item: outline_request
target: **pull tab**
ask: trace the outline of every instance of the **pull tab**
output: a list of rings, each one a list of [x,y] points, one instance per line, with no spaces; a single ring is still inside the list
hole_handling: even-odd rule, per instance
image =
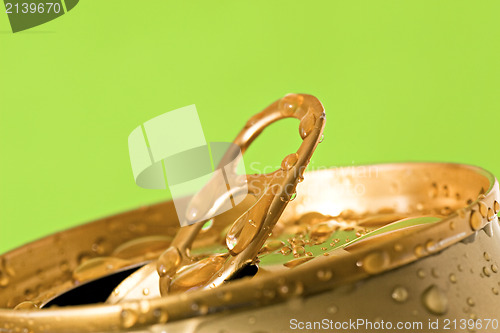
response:
[[[260,113],[251,118],[245,127],[239,134],[234,141],[244,152],[257,136],[268,126],[275,121],[286,118],[293,117],[300,120],[299,133],[303,141],[296,153],[289,154],[282,160],[281,168],[271,173],[259,175],[247,175],[248,193],[257,197],[257,202],[245,213],[237,219],[229,230],[226,237],[226,245],[231,255],[226,261],[221,268],[202,288],[213,288],[230,279],[248,264],[254,261],[265,242],[271,234],[274,227],[289,201],[295,197],[297,184],[303,180],[303,174],[317,145],[321,139],[326,120],[324,109],[319,100],[310,95],[296,94],[290,94],[272,104]]]
[[[167,296],[170,290],[185,290],[214,288],[231,279],[247,265],[254,261],[289,201],[295,197],[297,184],[303,180],[303,174],[317,145],[321,139],[326,120],[324,109],[320,101],[313,96],[304,94],[289,94],[272,104],[250,119],[234,141],[243,153],[265,128],[276,121],[286,118],[296,118],[300,120],[299,133],[303,141],[297,152],[287,155],[282,161],[280,169],[267,174],[236,176],[237,161],[224,169],[235,179],[239,178],[246,187],[246,191],[257,199],[254,205],[233,223],[226,236],[226,244],[230,255],[215,255],[195,263],[189,253],[195,239],[203,226],[202,222],[180,228],[171,245],[159,258],[156,263],[151,263],[137,271],[122,282],[108,299],[107,303],[115,303],[137,298],[138,293],[136,289],[142,289],[151,285],[150,290],[158,290],[158,285],[154,286],[159,277],[159,290],[162,296]],[[188,211],[196,211],[197,217],[207,215],[211,209],[198,198],[205,198],[213,190],[208,183],[191,201]],[[230,148],[222,159],[220,165],[224,166],[233,161],[237,153]],[[231,188],[230,195],[220,200],[229,200],[232,195],[237,195],[240,188]],[[158,297],[156,293],[150,293],[147,297]],[[157,273],[152,270],[156,266]],[[176,288],[171,288],[173,282]]]

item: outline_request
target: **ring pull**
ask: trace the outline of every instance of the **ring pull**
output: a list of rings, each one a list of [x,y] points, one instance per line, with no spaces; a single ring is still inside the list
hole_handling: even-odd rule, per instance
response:
[[[324,109],[319,100],[313,96],[302,94],[289,94],[272,104],[249,120],[234,140],[234,144],[222,158],[219,166],[230,165],[226,170],[232,177],[239,178],[248,193],[256,197],[256,203],[233,223],[226,236],[226,244],[229,253],[214,255],[196,262],[190,257],[190,250],[195,239],[203,227],[204,221],[180,228],[173,240],[171,246],[162,253],[157,261],[149,264],[134,273],[122,282],[108,299],[107,303],[115,303],[137,298],[138,290],[147,287],[150,292],[149,297],[154,297],[158,293],[165,296],[172,292],[200,289],[214,288],[231,279],[246,266],[253,261],[269,236],[288,202],[294,199],[297,184],[303,180],[303,174],[317,145],[321,140],[326,120]],[[255,175],[236,175],[236,168],[241,157],[240,150],[243,154],[250,145],[267,126],[283,118],[299,118],[299,134],[303,141],[296,152],[288,155],[282,161],[280,169],[270,173]],[[206,194],[213,190],[210,181],[200,192],[193,197],[187,211],[196,208],[197,214],[214,217],[206,213],[211,207],[196,199],[210,197]],[[232,195],[237,193],[242,188],[231,188]],[[211,203],[218,202],[216,197]],[[159,275],[159,290],[157,281]]]
[[[244,151],[267,126],[278,120],[293,117],[300,120],[299,133],[303,141],[296,152],[288,155],[282,160],[281,168],[271,173],[259,175],[247,175],[248,192],[257,196],[257,202],[234,222],[226,235],[226,245],[231,255],[213,277],[202,288],[213,288],[230,279],[248,264],[254,261],[258,253],[272,232],[274,227],[286,206],[295,197],[297,184],[303,180],[303,174],[317,145],[321,140],[326,120],[324,109],[320,101],[311,95],[291,94],[275,102],[258,114],[251,118],[243,130],[239,133],[234,142]]]

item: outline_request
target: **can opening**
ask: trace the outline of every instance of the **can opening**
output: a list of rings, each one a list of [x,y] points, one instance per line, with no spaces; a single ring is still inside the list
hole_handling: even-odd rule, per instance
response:
[[[92,304],[105,302],[114,289],[126,278],[144,265],[142,263],[141,265],[128,268],[82,284],[76,287],[56,296],[40,307],[43,308],[48,308],[52,306],[71,306]]]
[[[257,265],[253,264],[248,264],[234,274],[228,281],[231,281],[239,279],[246,277],[252,277],[257,274],[258,270],[259,269]]]

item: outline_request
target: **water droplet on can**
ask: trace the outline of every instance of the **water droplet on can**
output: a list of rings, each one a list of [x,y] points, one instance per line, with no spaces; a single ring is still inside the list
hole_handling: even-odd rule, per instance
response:
[[[414,253],[417,257],[421,257],[424,256],[425,252],[424,248],[423,246],[419,244],[420,245],[416,245],[414,249]]]
[[[321,281],[327,281],[331,279],[332,277],[332,272],[329,270],[325,269],[321,269],[317,271],[317,278]]]
[[[294,246],[293,249],[293,254],[295,257],[302,256],[305,254],[305,248],[302,246]]]
[[[311,133],[314,128],[316,120],[316,118],[314,114],[310,111],[301,119],[299,126],[299,132],[302,139],[304,139]]]
[[[291,253],[292,251],[290,247],[286,246],[285,246],[281,249],[281,253],[284,255],[287,255]]]
[[[389,266],[390,262],[390,258],[386,252],[374,252],[369,254],[363,259],[362,263],[362,267],[367,273],[371,274],[375,274],[385,270]]]
[[[478,203],[479,211],[482,217],[486,217],[487,216],[487,212],[488,208],[484,202],[480,202]]]
[[[408,298],[408,292],[406,288],[401,286],[396,286],[398,287],[395,287],[391,295],[392,299],[396,301],[397,302],[401,303],[405,302]]]
[[[282,114],[286,116],[291,116],[297,109],[297,108],[301,106],[303,102],[303,96],[295,94],[288,94],[281,99],[279,103],[279,108]]]
[[[470,218],[470,225],[473,230],[478,230],[481,228],[482,224],[482,219],[481,214],[477,211],[473,211]]]
[[[153,315],[156,319],[158,323],[163,323],[167,322],[168,318],[168,314],[167,311],[161,308],[155,308],[157,309],[153,310]]]
[[[425,271],[423,269],[419,269],[417,272],[417,276],[422,279],[426,277]]]
[[[285,171],[291,170],[290,169],[294,166],[295,166],[298,160],[298,156],[299,157],[297,153],[294,153],[287,155],[283,160],[281,164],[281,169]]]
[[[121,324],[123,328],[129,328],[135,325],[137,321],[138,317],[137,313],[135,311],[128,309],[123,309],[120,314],[120,318]]]
[[[327,309],[327,312],[330,314],[336,314],[338,311],[338,307],[334,305],[331,305],[333,306],[329,306]]]
[[[495,214],[494,213],[492,209],[490,208],[488,208],[487,216],[487,220],[490,221],[492,221]]]
[[[162,253],[159,258],[157,262],[157,270],[160,277],[169,276],[174,275],[181,261],[181,256],[177,248],[173,247],[170,247]]]
[[[448,299],[442,290],[437,287],[436,285],[432,285],[425,290],[422,295],[422,302],[425,308],[431,313],[437,315],[443,315],[447,313],[449,306]]]

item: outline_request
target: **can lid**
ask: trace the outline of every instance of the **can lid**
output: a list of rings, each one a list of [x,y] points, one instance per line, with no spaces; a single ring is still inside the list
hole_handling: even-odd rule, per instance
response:
[[[458,242],[470,240],[478,231],[498,222],[500,195],[498,182],[493,175],[478,167],[443,163],[402,163],[322,170],[301,175],[308,179],[298,185],[299,195],[291,202],[274,197],[268,207],[282,207],[279,221],[274,221],[272,235],[259,239],[256,257],[246,271],[227,275],[236,278],[213,289],[205,281],[198,290],[189,290],[189,277],[200,277],[189,272],[207,273],[199,267],[187,265],[177,274],[186,273],[185,280],[176,281],[179,292],[164,297],[147,299],[155,290],[142,287],[140,300],[129,300],[116,304],[97,304],[49,308],[34,312],[42,305],[53,305],[70,290],[81,288],[89,303],[102,302],[123,279],[142,266],[150,263],[174,243],[174,238],[179,228],[171,201],[106,218],[47,237],[0,256],[0,306],[18,310],[0,309],[0,322],[7,323],[6,329],[25,328],[50,332],[101,331],[135,328],[202,315],[278,303],[323,292],[344,284],[380,274],[438,252]],[[187,243],[191,249],[187,255],[199,262],[208,258],[222,269],[227,260],[246,252],[228,253],[227,232],[234,222],[256,205],[258,199],[249,195],[242,204],[216,218],[192,234],[201,236]],[[301,111],[288,102],[302,96],[306,100],[308,95],[294,95],[273,104],[286,113]],[[274,117],[251,119],[247,129],[260,122],[269,123]],[[100,293],[88,292],[97,286],[108,290]],[[105,295],[103,300],[91,299],[92,294]],[[251,143],[257,134],[241,137]],[[150,272],[156,271],[156,264],[149,264]],[[362,185],[363,191],[356,191],[356,185]],[[374,176],[364,176],[374,169]],[[284,162],[285,170],[292,163]],[[255,178],[265,183],[267,178]],[[177,255],[169,252],[170,259]],[[209,278],[219,277],[208,273]],[[246,275],[254,278],[240,278]]]

